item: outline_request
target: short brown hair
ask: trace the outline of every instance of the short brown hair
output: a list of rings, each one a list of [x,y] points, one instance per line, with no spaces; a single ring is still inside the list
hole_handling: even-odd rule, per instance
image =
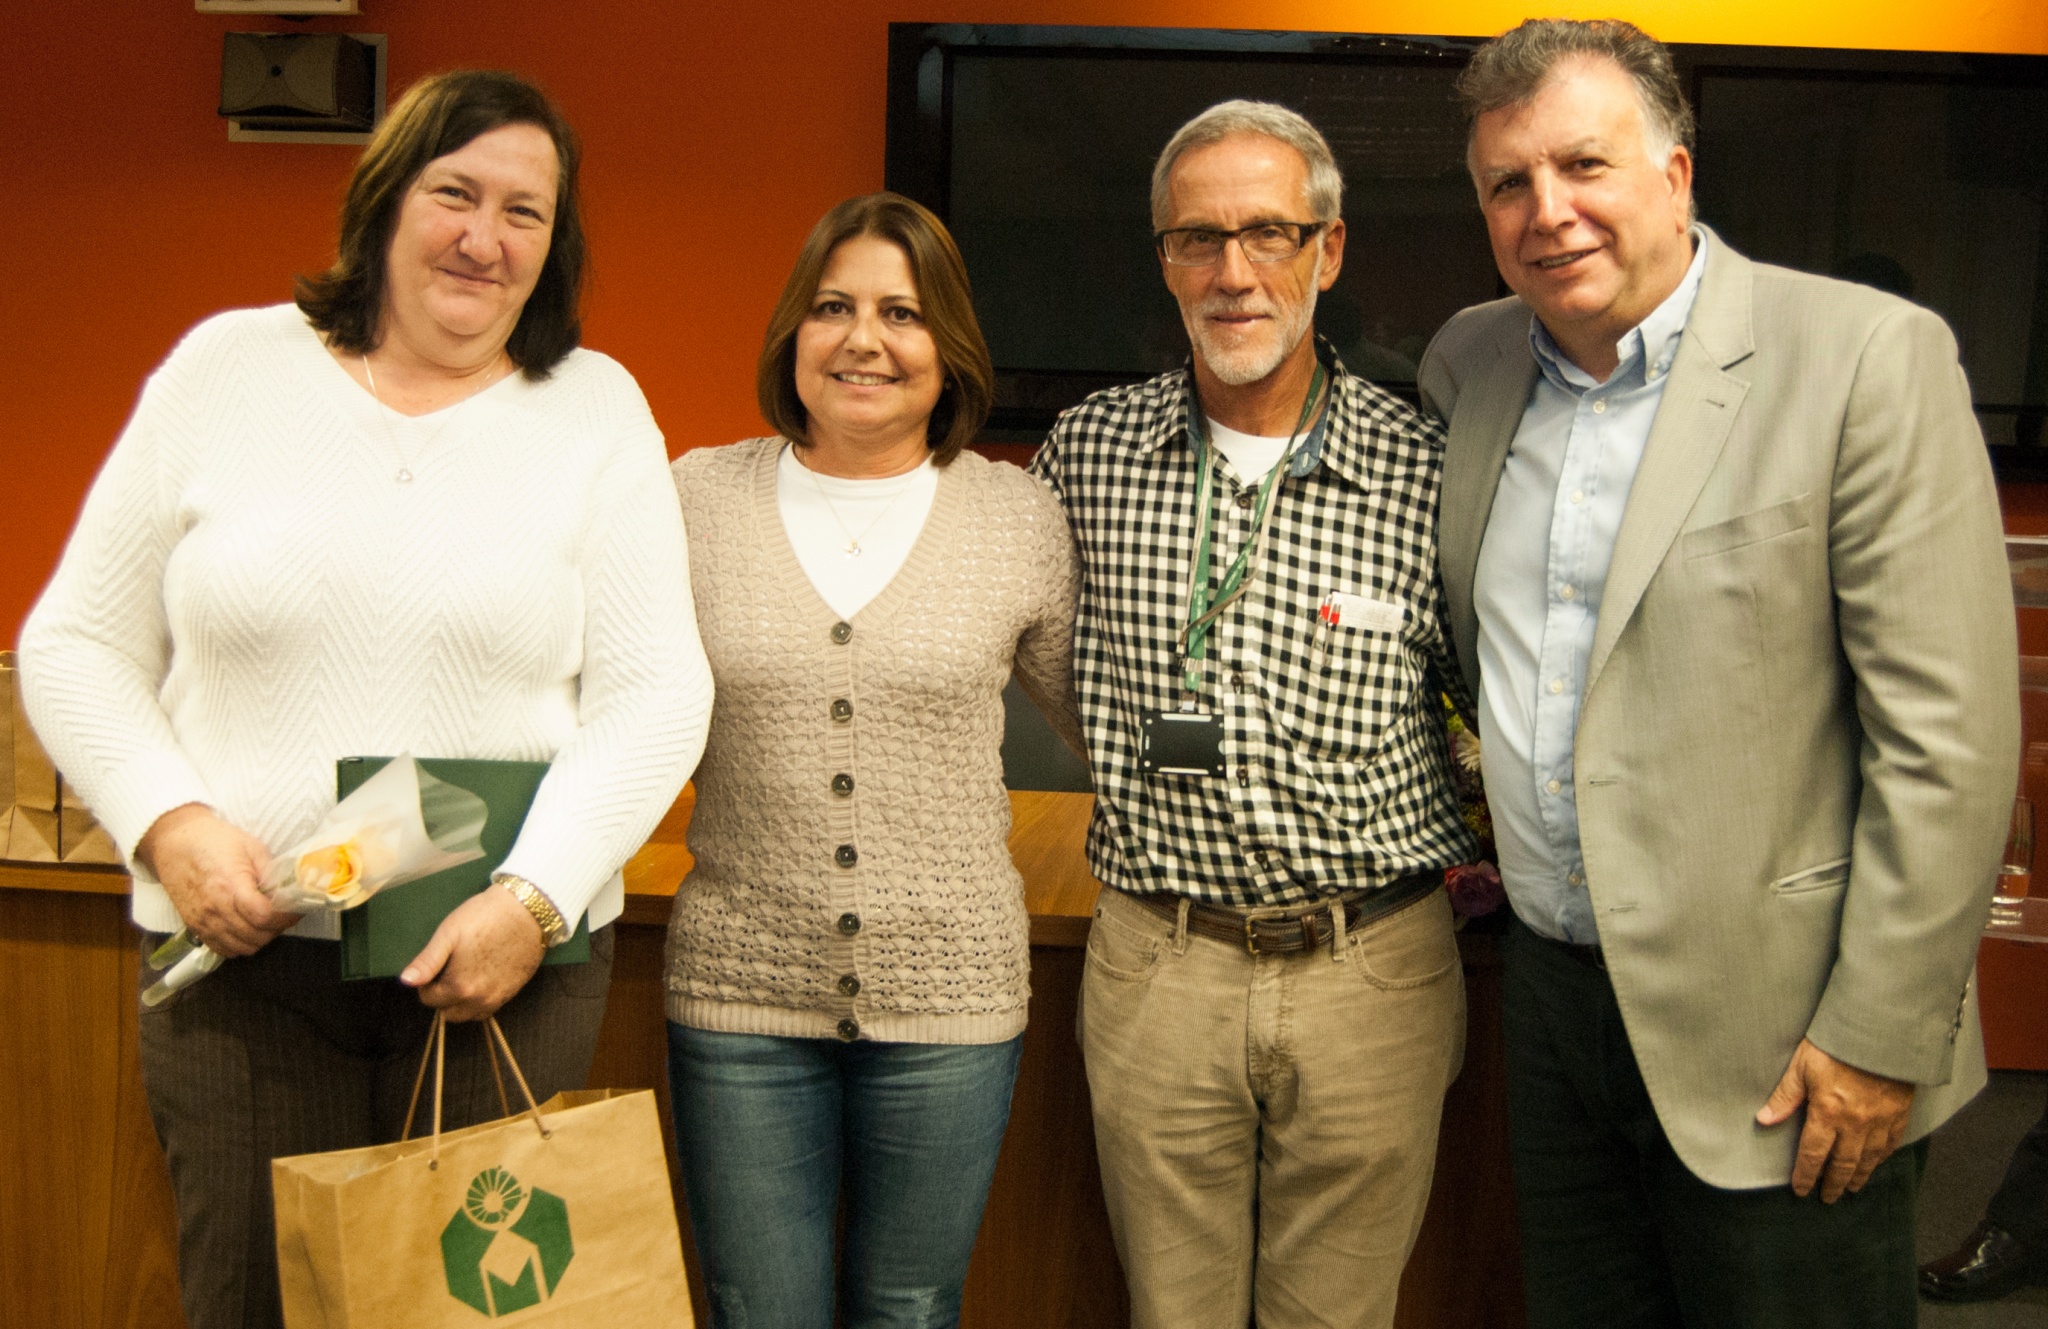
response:
[[[945,466],[981,431],[993,403],[993,367],[974,312],[966,267],[945,225],[925,207],[896,193],[882,192],[851,198],[832,208],[811,230],[772,314],[757,367],[757,397],[762,416],[780,435],[806,446],[808,414],[798,394],[795,379],[795,343],[798,330],[809,314],[832,251],[847,240],[870,235],[894,244],[904,253],[917,291],[924,323],[934,341],[945,382],[926,429],[934,465]]]
[[[456,151],[483,134],[510,124],[531,124],[549,134],[560,166],[549,255],[504,349],[530,380],[544,379],[580,341],[579,304],[587,256],[576,187],[580,146],[565,119],[543,91],[519,75],[503,71],[457,70],[430,76],[412,85],[382,121],[351,176],[341,207],[337,262],[324,273],[295,280],[296,303],[336,349],[365,355],[379,343],[388,251],[403,198],[428,162]]]
[[[1667,157],[1672,148],[1682,146],[1691,154],[1694,147],[1694,119],[1665,46],[1635,26],[1622,20],[1529,19],[1481,46],[1455,83],[1468,118],[1468,136],[1480,116],[1501,108],[1531,102],[1558,62],[1575,56],[1610,59],[1631,78],[1642,111],[1645,145]]]

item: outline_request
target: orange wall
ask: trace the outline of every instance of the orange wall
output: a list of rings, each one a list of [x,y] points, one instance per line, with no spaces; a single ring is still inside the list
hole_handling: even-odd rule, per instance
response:
[[[1198,26],[1485,34],[1534,13],[1619,14],[1670,40],[2048,53],[2048,5],[2039,0],[1649,0],[1586,5],[1494,0],[976,0],[762,0],[674,5],[597,0],[365,0],[361,18],[311,25],[390,34],[394,88],[429,70],[459,65],[514,66],[542,80],[561,99],[587,142],[587,203],[596,264],[586,340],[623,360],[643,384],[674,450],[756,432],[750,365],[768,310],[803,232],[831,202],[881,184],[887,22],[895,20]],[[75,4],[10,4],[0,22],[8,69],[0,90],[0,465],[10,496],[0,526],[0,641],[10,641],[54,563],[83,494],[147,373],[186,327],[215,309],[287,299],[290,276],[330,260],[334,208],[353,156],[350,148],[229,144],[213,109],[221,31],[291,26],[280,20],[202,17],[181,0],[130,0],[86,21]]]

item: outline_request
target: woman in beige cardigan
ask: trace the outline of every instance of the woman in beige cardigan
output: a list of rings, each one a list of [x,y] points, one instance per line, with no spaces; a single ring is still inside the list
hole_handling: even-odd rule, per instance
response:
[[[669,938],[668,1011],[676,1126],[691,1215],[717,1325],[828,1329],[835,1321],[834,1225],[844,1191],[845,1229],[836,1287],[841,1323],[854,1327],[951,1325],[1007,1116],[1028,998],[1028,926],[1020,880],[1006,850],[1010,813],[1001,773],[1002,688],[1013,672],[1078,748],[1069,684],[1076,573],[1069,529],[1055,501],[1022,471],[962,451],[986,419],[993,376],[958,253],[939,220],[909,199],[878,193],[839,204],[812,230],[771,321],[758,372],[759,403],[781,435],[687,453],[673,465],[689,536],[693,590],[718,692],[689,840],[697,865],[679,895]]]

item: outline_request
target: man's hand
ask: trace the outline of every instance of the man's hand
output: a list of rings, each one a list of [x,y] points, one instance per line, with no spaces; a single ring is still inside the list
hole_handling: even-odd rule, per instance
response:
[[[492,1014],[521,990],[539,966],[546,951],[539,924],[509,892],[493,883],[446,916],[421,953],[399,975],[402,982],[419,989],[423,1003],[441,1010],[450,1021],[476,1021]]]
[[[250,955],[298,921],[299,916],[277,910],[259,885],[270,866],[270,855],[263,843],[217,816],[209,807],[190,803],[163,814],[150,827],[136,847],[136,858],[158,878],[187,929],[197,941],[226,958]]]
[[[1897,1148],[1903,1135],[1915,1092],[1913,1084],[1868,1073],[1834,1059],[1809,1041],[1802,1038],[1782,1078],[1755,1119],[1761,1126],[1774,1126],[1788,1119],[1804,1102],[1807,1108],[1791,1184],[1796,1195],[1805,1197],[1820,1179],[1822,1201],[1832,1204],[1846,1191],[1860,1191],[1876,1167]]]

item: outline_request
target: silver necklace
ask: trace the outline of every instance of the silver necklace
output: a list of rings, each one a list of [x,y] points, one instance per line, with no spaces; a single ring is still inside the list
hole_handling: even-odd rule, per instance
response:
[[[397,430],[392,418],[401,414],[383,401],[377,387],[372,366],[366,354],[358,354],[369,389],[383,416],[387,437],[392,453],[397,456],[400,464],[394,480],[401,484],[410,484],[414,478],[406,451],[399,446]],[[432,445],[446,429],[449,420],[444,417],[439,425],[419,446],[419,451],[423,451]],[[491,386],[503,376],[503,366],[499,365],[485,382],[468,395],[473,396]],[[459,404],[458,400],[439,410],[444,412]]]
[[[375,381],[374,373],[366,354],[359,355],[373,400],[378,404],[391,450],[398,458],[400,465],[395,477],[399,484],[409,484],[413,478],[406,452],[399,445],[396,426],[390,417],[398,412],[383,402]],[[438,427],[433,437],[437,438],[440,431]]]
[[[847,538],[847,544],[841,552],[843,557],[851,559],[861,557],[863,553],[860,543],[893,508],[896,502],[911,485],[907,482],[899,487],[877,515],[857,535],[848,528],[836,505],[800,453],[795,458],[810,480],[814,488]]]

